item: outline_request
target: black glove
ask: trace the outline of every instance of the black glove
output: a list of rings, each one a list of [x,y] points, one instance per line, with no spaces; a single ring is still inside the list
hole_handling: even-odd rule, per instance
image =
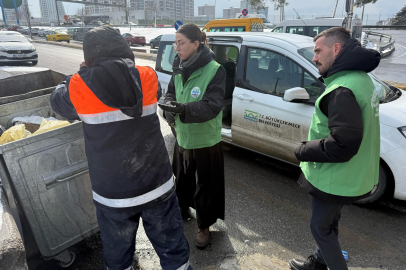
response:
[[[175,123],[175,118],[174,114],[169,112],[165,112],[165,116],[166,120],[168,123],[169,124]]]
[[[183,114],[185,111],[185,104],[179,103],[175,101],[171,101],[170,104],[172,105],[166,104],[158,104],[158,105],[162,110],[166,112],[170,112],[176,114]]]

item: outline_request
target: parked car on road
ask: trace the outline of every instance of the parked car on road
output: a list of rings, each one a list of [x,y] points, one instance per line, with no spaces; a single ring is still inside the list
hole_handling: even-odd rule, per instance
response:
[[[150,40],[150,46],[153,50],[155,47],[159,47],[160,42],[162,35],[160,35],[155,38]]]
[[[208,32],[209,46],[215,54],[217,62],[226,69],[226,84],[223,111],[222,141],[227,142],[295,165],[299,164],[293,151],[302,141],[306,141],[316,101],[325,90],[325,84],[319,80],[318,68],[312,61],[314,54],[314,45],[312,37],[282,33],[214,33]],[[371,196],[359,201],[359,203],[369,203],[377,201],[385,195],[389,195],[397,199],[406,200],[406,92],[385,83],[369,72],[380,101],[379,109],[381,138],[380,151],[379,183],[373,188]],[[173,60],[176,54],[172,46],[175,40],[175,34],[162,36],[156,60],[156,71],[161,84],[164,96],[173,72],[172,68]],[[295,99],[291,97],[295,92]],[[162,116],[162,109],[158,112]]]
[[[146,43],[145,37],[140,35],[134,34],[126,33],[122,35],[125,39],[127,42],[129,46],[135,45],[137,45],[135,44],[144,46]]]
[[[94,28],[90,28],[86,27],[88,28],[77,28],[73,31],[72,36],[73,38],[71,39],[78,41],[83,41],[85,34],[92,29]]]
[[[34,35],[38,35],[39,29],[40,28],[31,28],[33,36]]]
[[[48,30],[49,31],[51,30],[48,28],[40,28],[38,32],[38,36],[43,37],[44,37],[48,34]]]
[[[8,31],[18,31],[16,30],[20,27],[18,26],[10,26],[6,29],[8,29]]]
[[[133,26],[137,26],[138,25],[132,22],[125,22],[121,25],[125,27]]]
[[[68,43],[70,43],[70,37],[66,32],[62,32],[58,30],[53,30],[55,31],[51,31],[46,37],[46,40],[49,41],[53,41],[57,42],[66,41]]]
[[[0,63],[25,62],[32,62],[33,65],[36,65],[38,62],[38,56],[35,47],[23,36],[17,32],[13,33],[7,32],[0,32]]]

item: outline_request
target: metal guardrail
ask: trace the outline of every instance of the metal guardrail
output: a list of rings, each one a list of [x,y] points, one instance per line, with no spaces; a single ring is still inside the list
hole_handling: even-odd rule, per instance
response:
[[[363,29],[378,29],[395,30],[406,30],[406,25],[362,25]]]
[[[370,31],[365,31],[365,35],[367,39],[370,35],[374,36],[378,36],[379,37],[379,41],[382,41],[382,37],[383,38],[389,39],[388,43],[382,46],[379,45],[378,47],[380,52],[382,53],[384,51],[393,47],[396,40],[390,35],[376,32]]]

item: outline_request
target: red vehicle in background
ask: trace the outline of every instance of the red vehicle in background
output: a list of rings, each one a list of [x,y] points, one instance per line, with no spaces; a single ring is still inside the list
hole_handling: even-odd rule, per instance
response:
[[[9,31],[18,31],[16,30],[20,27],[18,26],[11,26],[6,29]]]
[[[126,33],[122,35],[125,39],[127,42],[129,46],[135,45],[136,44],[144,46],[146,43],[145,37],[135,34],[135,35],[128,33]]]

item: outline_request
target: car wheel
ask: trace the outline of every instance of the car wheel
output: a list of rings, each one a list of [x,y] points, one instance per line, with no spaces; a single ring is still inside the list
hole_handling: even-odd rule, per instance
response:
[[[372,191],[371,195],[363,199],[359,200],[354,203],[358,204],[367,204],[376,202],[380,200],[385,194],[388,188],[389,184],[389,176],[386,168],[381,164],[380,163],[379,170],[379,180],[377,185],[375,185]]]
[[[67,43],[70,43],[70,40],[67,40]]]
[[[32,65],[34,66],[37,65],[38,61],[32,61]]]
[[[152,41],[150,44],[150,48],[153,49],[156,47],[154,45]]]
[[[131,46],[133,45],[131,41],[128,41],[128,45]]]

